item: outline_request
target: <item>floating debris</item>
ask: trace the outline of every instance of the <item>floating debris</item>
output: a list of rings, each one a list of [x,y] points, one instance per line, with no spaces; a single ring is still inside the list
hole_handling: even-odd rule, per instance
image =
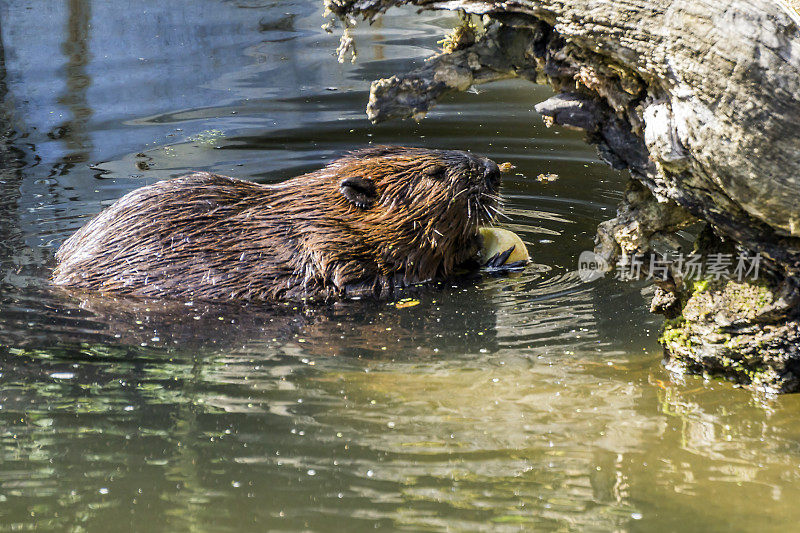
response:
[[[508,173],[511,171],[516,168],[512,163],[508,162],[504,162],[499,165],[498,166],[501,173]]]
[[[536,177],[537,181],[542,182],[553,182],[559,179],[559,175],[554,173],[542,173],[544,174],[540,174]]]
[[[395,303],[395,308],[400,309],[407,308],[416,306],[420,304],[420,300],[411,298],[406,298],[399,301]]]

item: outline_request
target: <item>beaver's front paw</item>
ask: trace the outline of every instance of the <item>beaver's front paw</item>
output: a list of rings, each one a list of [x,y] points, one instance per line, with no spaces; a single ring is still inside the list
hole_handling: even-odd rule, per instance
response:
[[[483,268],[491,272],[515,270],[520,270],[528,263],[528,259],[524,259],[510,262],[508,261],[517,246],[513,245],[503,252],[499,252],[490,257],[483,266]]]

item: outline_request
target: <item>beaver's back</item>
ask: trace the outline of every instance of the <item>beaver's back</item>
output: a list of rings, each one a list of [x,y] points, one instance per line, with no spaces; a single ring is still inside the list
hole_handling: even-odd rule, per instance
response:
[[[216,300],[230,298],[253,299],[273,298],[286,289],[287,281],[296,274],[291,243],[285,241],[286,232],[280,217],[263,217],[253,221],[254,206],[266,207],[275,193],[269,186],[207,173],[195,174],[164,181],[132,191],[105,210],[66,241],[56,253],[58,263],[53,276],[54,284],[145,297],[165,296]]]

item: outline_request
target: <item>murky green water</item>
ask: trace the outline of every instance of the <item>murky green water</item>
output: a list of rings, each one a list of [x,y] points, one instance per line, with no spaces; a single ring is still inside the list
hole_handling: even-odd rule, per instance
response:
[[[626,178],[609,170],[574,133],[545,130],[533,107],[549,90],[521,82],[499,83],[447,99],[424,121],[370,125],[363,115],[369,81],[418,65],[453,21],[448,16],[393,13],[374,26],[358,28],[359,63],[340,67],[331,56],[338,36],[324,34],[317,1],[10,1],[0,4],[2,46],[0,176],[0,529],[76,531],[453,530],[633,530],[637,531],[788,530],[796,528],[800,490],[800,396],[760,400],[727,384],[690,377],[678,382],[661,367],[657,319],[648,314],[640,288],[608,279],[582,285],[574,272],[580,251],[591,248],[596,223],[612,215]],[[315,168],[345,151],[374,142],[468,149],[515,164],[522,175],[504,180],[509,226],[525,238],[536,262],[520,276],[469,281],[421,296],[412,308],[390,302],[351,302],[319,308],[209,306],[78,299],[51,292],[47,283],[54,248],[95,213],[130,189],[191,170],[207,170],[269,182]],[[559,181],[539,184],[534,176],[557,172]]]

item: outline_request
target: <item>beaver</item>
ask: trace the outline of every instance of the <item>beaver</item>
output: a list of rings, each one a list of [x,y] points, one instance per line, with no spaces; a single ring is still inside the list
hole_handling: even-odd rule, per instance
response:
[[[492,160],[466,152],[394,146],[377,146],[351,152],[320,169],[270,186],[200,171],[146,186],[126,194],[66,240],[56,253],[57,264],[52,279],[56,285],[138,297],[213,301],[224,300],[256,300],[333,299],[366,294],[388,298],[399,288],[444,279],[477,258],[480,242],[478,227],[491,221],[498,209],[501,170]]]

